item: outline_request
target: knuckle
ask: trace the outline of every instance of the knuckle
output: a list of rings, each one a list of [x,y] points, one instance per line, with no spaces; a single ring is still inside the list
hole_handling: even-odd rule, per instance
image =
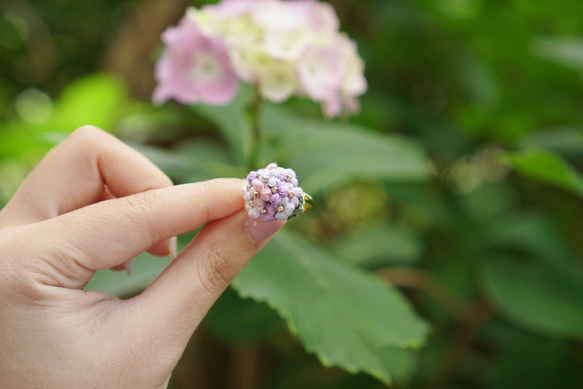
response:
[[[146,231],[147,231],[152,242],[157,242],[158,240],[156,229],[151,220],[146,216],[155,210],[158,202],[156,193],[152,192],[141,193],[130,195],[124,198],[124,203],[122,207],[123,211],[122,212],[124,216],[136,223],[144,226]]]
[[[4,230],[0,236],[0,294],[6,297],[12,296],[16,298],[24,297],[34,300],[40,300],[43,294],[39,290],[38,278],[41,261],[37,261],[38,255],[37,250],[33,241],[28,244],[23,244],[27,240],[27,228],[19,227]]]
[[[103,130],[91,125],[84,125],[84,126],[77,128],[70,136],[71,141],[79,142],[94,141],[102,137],[106,134]]]
[[[238,269],[233,264],[230,259],[220,247],[215,246],[211,246],[206,258],[201,262],[203,267],[202,271],[200,275],[203,288],[208,292],[212,294],[223,291],[231,282],[238,273]]]

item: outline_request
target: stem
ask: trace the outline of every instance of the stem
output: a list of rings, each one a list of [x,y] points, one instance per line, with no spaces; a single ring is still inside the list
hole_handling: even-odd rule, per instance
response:
[[[407,287],[419,290],[431,297],[450,313],[455,319],[462,323],[467,321],[473,307],[431,273],[420,269],[407,267],[391,267],[377,270],[377,274],[384,278],[392,284],[398,287]]]
[[[250,170],[257,170],[259,167],[259,161],[261,150],[261,134],[259,122],[259,115],[262,103],[262,99],[260,93],[256,87],[255,90],[254,97],[249,110],[250,123],[252,135],[252,141],[247,168]]]

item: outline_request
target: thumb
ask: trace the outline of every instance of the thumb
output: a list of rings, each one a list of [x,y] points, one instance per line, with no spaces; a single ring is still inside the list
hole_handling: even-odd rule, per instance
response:
[[[209,223],[184,250],[146,290],[134,300],[129,312],[136,319],[148,324],[148,331],[152,331],[147,338],[157,338],[167,347],[172,347],[180,350],[179,358],[182,351],[192,334],[212,305],[246,264],[265,246],[270,239],[285,223],[284,221],[265,222],[261,219],[251,219],[244,210],[230,216]]]

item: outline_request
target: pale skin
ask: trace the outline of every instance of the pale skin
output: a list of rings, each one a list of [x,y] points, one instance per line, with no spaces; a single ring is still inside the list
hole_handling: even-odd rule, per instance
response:
[[[169,178],[147,159],[112,136],[92,127],[83,127],[49,152],[10,201],[0,212],[0,382],[6,388],[164,388],[189,339],[209,309],[235,276],[284,223],[278,222],[266,223],[248,219],[240,191],[245,181],[237,179],[224,179],[174,186]],[[98,291],[83,291],[84,287],[98,269],[123,268],[123,264],[145,251],[162,256],[169,255],[174,244],[171,238],[207,224],[202,231],[143,293],[126,301]]]

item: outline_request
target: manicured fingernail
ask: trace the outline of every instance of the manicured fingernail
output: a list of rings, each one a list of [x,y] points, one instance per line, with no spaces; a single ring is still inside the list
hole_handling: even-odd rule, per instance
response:
[[[278,231],[285,223],[285,221],[279,220],[268,222],[265,221],[261,218],[248,218],[245,223],[245,229],[248,235],[251,240],[258,244],[264,241],[270,237]]]
[[[133,259],[131,259],[123,264],[123,268],[129,276],[131,274],[133,262]]]
[[[169,250],[171,259],[173,260],[176,258],[177,254],[177,238],[176,236],[169,239]]]

